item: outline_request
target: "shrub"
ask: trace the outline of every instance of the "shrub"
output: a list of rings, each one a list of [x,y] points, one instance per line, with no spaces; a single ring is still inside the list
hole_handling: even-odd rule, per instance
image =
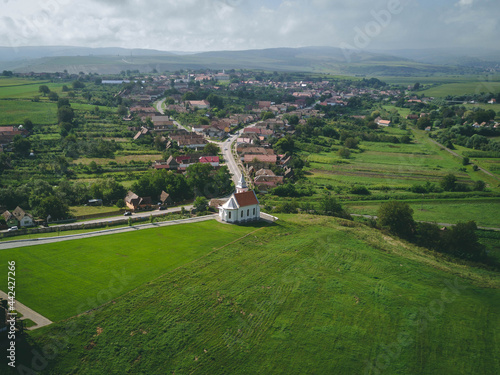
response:
[[[366,186],[354,186],[350,188],[350,193],[360,195],[370,195],[371,193]]]

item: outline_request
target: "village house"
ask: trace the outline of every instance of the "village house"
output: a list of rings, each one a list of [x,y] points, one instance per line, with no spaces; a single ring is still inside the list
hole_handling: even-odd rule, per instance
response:
[[[9,227],[15,226],[22,227],[29,227],[34,226],[34,221],[33,216],[27,213],[21,208],[18,205],[13,212],[5,211],[2,215],[6,222]]]
[[[218,156],[201,156],[198,161],[199,163],[206,164],[210,164],[212,167],[217,168],[219,167],[220,160]]]
[[[173,202],[169,194],[164,191],[161,192],[159,206],[162,207],[172,206]]]
[[[386,127],[391,125],[391,121],[387,120],[384,120],[379,117],[375,120],[375,123],[380,126],[386,126]]]
[[[195,108],[202,109],[208,109],[210,108],[210,104],[208,101],[204,100],[199,101],[195,100],[190,100],[192,101],[187,101],[188,105],[193,109]]]
[[[151,209],[152,203],[151,197],[140,197],[136,194],[129,190],[124,200],[127,208],[134,211]]]
[[[170,136],[171,140],[177,142],[178,146],[181,148],[185,147],[193,149],[202,149],[208,142],[203,136],[196,133],[191,133],[183,132],[183,133]]]
[[[0,144],[7,144],[11,143],[16,135],[26,136],[29,133],[21,127],[15,126],[0,126]]]
[[[268,155],[250,154],[246,154],[243,158],[243,162],[247,165],[257,164],[258,165],[267,165],[276,164],[277,162],[277,155]]]
[[[283,183],[283,176],[276,176],[272,170],[268,169],[261,169],[255,173],[254,186],[261,192],[266,192],[270,189],[278,185]]]
[[[219,207],[219,217],[222,221],[230,223],[243,223],[260,219],[260,208],[258,199],[254,192],[255,191],[249,191],[244,178],[242,175],[236,187],[238,192],[232,194],[228,201]]]

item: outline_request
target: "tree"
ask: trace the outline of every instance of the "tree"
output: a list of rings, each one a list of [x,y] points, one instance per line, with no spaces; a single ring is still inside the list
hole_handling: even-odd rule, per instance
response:
[[[329,194],[327,194],[321,199],[319,207],[321,213],[325,215],[332,216],[341,216],[344,212],[340,203],[333,197]]]
[[[211,107],[216,107],[220,109],[223,109],[224,107],[223,99],[219,96],[214,94],[209,94],[206,99],[210,104]]]
[[[24,128],[30,132],[32,131],[34,126],[31,120],[27,118],[25,118],[23,124],[24,122]]]
[[[202,196],[198,196],[195,200],[193,204],[193,205],[197,212],[203,212],[207,211],[208,207],[208,200],[204,197]]]
[[[123,105],[119,105],[117,110],[117,114],[122,117],[127,115],[128,113],[128,109],[127,107]]]
[[[454,191],[456,188],[456,184],[457,180],[456,176],[452,174],[447,174],[440,183],[441,187],[446,191]]]
[[[166,143],[163,137],[159,134],[155,136],[154,141],[154,145],[157,150],[160,151],[164,150],[165,148]]]
[[[338,155],[341,157],[346,159],[349,158],[350,154],[350,152],[348,148],[346,147],[344,147],[340,149],[339,148]]]
[[[294,126],[298,124],[299,123],[299,119],[298,115],[294,114],[289,116],[288,117],[288,124]]]
[[[66,219],[69,215],[69,208],[67,204],[55,196],[49,196],[41,199],[38,205],[34,209],[35,214],[41,218],[46,219],[50,214],[51,220]]]
[[[74,112],[72,108],[67,106],[64,106],[58,109],[58,122],[60,123],[64,122],[72,124],[74,117]]]
[[[68,107],[72,106],[71,105],[68,98],[59,98],[58,101],[57,105],[58,109],[65,106]]]
[[[281,154],[287,153],[292,154],[294,151],[295,144],[293,138],[288,136],[280,139],[274,144],[273,149],[277,152]]]
[[[432,126],[432,122],[429,117],[425,116],[424,117],[420,117],[417,122],[417,128],[421,130],[425,130],[426,127]]]
[[[43,94],[43,96],[46,96],[49,92],[50,94],[50,90],[48,86],[46,85],[40,85],[39,88],[39,92]]]
[[[358,144],[358,140],[356,138],[350,137],[344,140],[344,146],[350,149],[354,149],[357,148]]]
[[[275,118],[275,116],[273,112],[269,111],[266,111],[261,113],[261,120],[266,121],[264,120]]]
[[[30,155],[29,154],[31,149],[31,145],[30,141],[24,138],[20,135],[16,135],[13,140],[14,152],[19,155],[24,156]]]
[[[408,239],[413,236],[415,229],[415,223],[413,219],[413,210],[407,203],[398,201],[390,201],[382,204],[377,213],[379,225],[388,229],[392,233],[402,238]]]
[[[185,101],[196,100],[196,94],[190,91],[189,91],[182,95],[182,101]]]
[[[444,246],[449,253],[459,257],[474,260],[480,260],[485,257],[484,247],[478,242],[478,238],[476,233],[477,227],[476,223],[474,221],[470,221],[466,223],[459,222],[451,228],[444,232],[443,241]]]
[[[48,93],[48,99],[51,101],[58,101],[59,97],[57,93],[52,91]]]
[[[485,187],[486,189],[486,184],[485,182],[481,180],[478,180],[474,182],[473,189],[475,191],[484,191]]]
[[[196,196],[205,195],[208,191],[210,183],[210,176],[212,172],[213,168],[210,164],[200,163],[196,163],[187,167],[186,173],[187,177],[187,181],[189,185],[194,191]]]
[[[220,150],[219,146],[218,146],[214,143],[207,143],[203,149],[203,154],[205,154],[207,156],[215,156],[219,154]]]
[[[77,80],[77,81],[72,82],[73,89],[83,89],[85,86],[86,85],[82,82]]]

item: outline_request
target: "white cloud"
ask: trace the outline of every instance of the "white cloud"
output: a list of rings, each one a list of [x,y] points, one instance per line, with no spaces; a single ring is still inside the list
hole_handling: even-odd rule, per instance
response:
[[[459,0],[459,2],[455,5],[463,7],[467,7],[471,6],[474,2],[476,0]]]
[[[341,0],[130,0],[89,0],[80,2],[69,0],[18,0],[6,2],[3,6],[0,27],[0,43],[13,46],[26,45],[79,45],[95,47],[110,46],[193,51],[322,45],[339,46],[342,42],[351,44],[356,34],[355,27],[363,30],[374,22],[373,13],[385,12],[388,8],[389,0],[359,0],[352,2]],[[435,47],[452,44],[497,47],[495,37],[500,32],[496,15],[500,13],[500,1],[444,0],[440,3],[430,0],[401,1],[403,11],[391,15],[390,21],[371,38],[369,48],[390,48]],[[467,29],[467,38],[458,37]],[[483,29],[471,26],[482,25]]]

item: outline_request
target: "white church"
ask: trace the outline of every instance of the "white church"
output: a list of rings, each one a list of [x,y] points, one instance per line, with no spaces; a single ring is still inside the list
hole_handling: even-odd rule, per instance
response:
[[[236,187],[236,193],[232,194],[228,201],[219,207],[219,216],[222,221],[230,223],[241,223],[258,220],[260,219],[260,209],[259,202],[254,192],[255,191],[249,191],[244,178],[242,174],[241,177]]]

